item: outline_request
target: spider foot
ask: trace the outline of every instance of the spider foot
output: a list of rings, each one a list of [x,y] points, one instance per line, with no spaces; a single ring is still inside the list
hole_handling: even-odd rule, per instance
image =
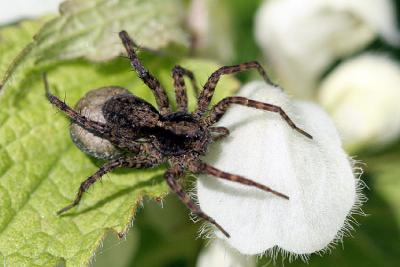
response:
[[[306,137],[310,139],[313,139],[312,135],[311,135],[305,131],[300,128],[299,129],[296,125],[295,130]]]
[[[230,238],[230,234],[220,225],[213,219],[210,218],[209,222],[216,226],[227,238]]]
[[[76,203],[73,203],[71,204],[67,206],[66,206],[58,211],[57,212],[57,213],[55,214],[60,215],[64,213],[77,205]]]

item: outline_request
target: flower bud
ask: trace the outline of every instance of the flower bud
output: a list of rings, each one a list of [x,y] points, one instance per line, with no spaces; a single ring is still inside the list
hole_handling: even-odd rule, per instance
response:
[[[229,2],[209,0],[191,0],[187,16],[187,23],[188,29],[192,34],[192,49],[195,49],[196,54],[205,56],[209,58],[216,58],[225,61],[230,61],[234,54],[234,50],[232,40],[232,22],[229,16]]]
[[[265,1],[257,13],[255,23],[255,32],[256,38],[279,82],[282,87],[300,97],[309,98],[313,97],[316,85],[322,74],[338,59],[351,54],[363,48],[379,35],[388,42],[394,45],[400,45],[400,36],[397,30],[393,4],[390,0],[276,0],[274,1]]]
[[[376,148],[392,142],[400,137],[400,108],[399,104],[400,96],[400,66],[396,63],[384,55],[365,54],[349,60],[338,66],[322,83],[319,93],[319,99],[321,104],[328,110],[340,132],[344,142],[349,149],[356,150],[366,146]]]

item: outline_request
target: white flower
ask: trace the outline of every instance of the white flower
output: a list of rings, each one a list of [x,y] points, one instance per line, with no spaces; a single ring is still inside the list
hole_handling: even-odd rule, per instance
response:
[[[283,199],[255,188],[209,176],[200,176],[197,186],[199,203],[202,210],[215,219],[231,236],[228,240],[217,229],[214,233],[243,254],[253,255],[276,250],[282,250],[295,254],[308,254],[327,248],[329,244],[340,239],[348,226],[346,218],[359,202],[357,191],[357,180],[354,176],[351,162],[341,147],[341,142],[332,121],[322,109],[311,103],[290,100],[280,89],[261,82],[254,82],[242,88],[241,95],[256,100],[281,106],[297,125],[312,135],[313,141],[295,131],[277,114],[239,106],[232,107],[218,124],[230,128],[231,134],[220,143],[212,146],[205,160],[219,169],[244,176],[289,196],[289,200]]]
[[[46,14],[57,13],[58,9],[58,5],[64,0],[15,0],[11,1],[0,1],[0,24],[3,24],[17,21],[18,19],[37,17]]]
[[[282,87],[302,97],[310,98],[316,88],[316,84],[321,75],[336,59],[343,57],[361,49],[369,43],[378,35],[393,45],[400,45],[400,36],[397,30],[393,4],[390,0],[272,0],[264,2],[257,14],[255,24],[255,32],[256,38],[272,68],[277,75],[279,83]]]
[[[192,33],[196,39],[196,45],[201,46],[205,46],[208,40],[207,40],[209,28],[209,11],[205,0],[193,0],[190,5],[188,14],[187,19],[188,26]]]
[[[347,61],[340,65],[323,81],[319,95],[320,102],[328,111],[332,116],[341,134],[346,145],[353,149],[357,149],[363,146],[375,147],[387,144],[400,137],[400,66],[386,56],[380,55],[366,54]]]
[[[233,249],[226,245],[224,241],[216,239],[215,238],[210,245],[202,249],[198,258],[197,262],[196,267],[256,267],[256,261],[255,257],[248,256],[244,256]]]
[[[234,50],[232,40],[232,22],[227,11],[229,9],[228,2],[211,0],[192,0],[190,4],[187,16],[187,25],[192,34],[193,39],[192,42],[193,47],[198,55],[204,55],[207,57],[212,57],[217,58],[223,61],[229,61],[233,56]]]

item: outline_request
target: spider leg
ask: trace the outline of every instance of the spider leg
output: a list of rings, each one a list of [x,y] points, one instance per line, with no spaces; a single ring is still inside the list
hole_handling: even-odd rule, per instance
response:
[[[85,129],[91,132],[97,136],[108,139],[108,140],[119,148],[128,149],[132,152],[139,151],[140,149],[140,144],[132,140],[127,140],[120,136],[116,136],[111,133],[104,123],[93,121],[83,116],[72,108],[68,106],[65,102],[61,100],[50,92],[49,86],[46,74],[44,72],[43,78],[45,86],[46,96],[51,104],[52,104],[65,113],[71,120],[79,125]]]
[[[211,125],[218,121],[225,113],[229,107],[233,104],[237,104],[254,108],[263,110],[277,113],[286,121],[289,126],[301,134],[308,138],[312,139],[313,137],[305,131],[296,126],[295,124],[283,110],[281,107],[253,100],[238,96],[233,96],[231,97],[227,97],[223,99],[215,105],[205,119],[205,122],[209,125]]]
[[[201,218],[211,223],[217,227],[228,239],[230,236],[215,220],[203,212],[198,205],[195,204],[189,196],[183,189],[181,185],[178,183],[177,179],[181,174],[182,176],[182,171],[177,167],[173,167],[169,169],[168,169],[164,176],[168,185],[169,185],[170,189],[175,192],[181,201],[190,209],[192,213]]]
[[[216,133],[219,135],[212,137],[214,141],[220,140],[221,139],[229,135],[230,131],[225,127],[210,127],[209,130],[214,133]]]
[[[167,95],[164,89],[159,82],[142,64],[138,58],[135,51],[136,44],[135,44],[126,31],[122,31],[118,34],[127,52],[129,58],[131,62],[131,65],[138,75],[141,80],[152,90],[154,95],[161,114],[165,114],[171,112],[171,110]]]
[[[51,93],[49,87],[46,74],[43,72],[43,79],[45,87],[46,96],[50,103],[57,107],[58,109],[62,111],[73,121],[82,127],[100,136],[107,136],[107,131],[104,123],[97,122],[88,119],[80,114],[70,107],[63,101],[58,98]]]
[[[207,111],[207,108],[214,94],[215,89],[218,82],[221,76],[223,75],[236,73],[252,69],[256,69],[266,82],[270,84],[274,85],[270,79],[261,65],[256,61],[246,62],[241,64],[221,67],[221,68],[211,74],[203,88],[203,90],[200,94],[198,101],[198,107],[194,114],[200,115]]]
[[[96,182],[100,180],[103,175],[119,167],[138,168],[136,169],[143,168],[149,168],[155,166],[159,162],[156,158],[145,156],[135,156],[137,157],[127,158],[122,157],[114,160],[109,161],[99,168],[94,174],[89,177],[83,182],[82,182],[80,186],[77,194],[73,202],[69,205],[61,209],[56,213],[59,215],[65,212],[79,204],[83,195],[88,189],[91,186]]]
[[[211,175],[216,177],[234,182],[240,183],[246,185],[255,187],[266,192],[268,192],[285,199],[289,199],[289,197],[288,196],[270,188],[270,187],[264,185],[253,181],[242,176],[229,173],[220,170],[212,166],[202,162],[196,164],[194,172],[198,173]]]
[[[187,94],[186,89],[184,78],[184,76],[186,76],[191,80],[192,86],[195,92],[196,96],[198,95],[199,89],[195,78],[193,72],[178,65],[177,65],[173,68],[172,72],[172,76],[174,80],[174,85],[176,97],[177,106],[177,110],[181,112],[187,112],[188,106]]]

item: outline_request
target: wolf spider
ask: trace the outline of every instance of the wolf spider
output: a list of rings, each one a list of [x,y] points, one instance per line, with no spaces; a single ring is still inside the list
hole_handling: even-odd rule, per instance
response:
[[[241,176],[222,171],[200,160],[200,156],[205,154],[210,143],[229,134],[229,130],[224,127],[213,126],[224,114],[232,104],[236,104],[277,113],[286,121],[289,126],[308,138],[313,138],[309,134],[297,127],[283,110],[278,106],[260,102],[237,96],[225,97],[209,110],[208,107],[219,79],[223,75],[235,73],[255,68],[267,83],[271,83],[261,65],[255,61],[248,62],[237,65],[221,67],[209,77],[198,97],[196,111],[188,113],[188,103],[185,85],[184,76],[188,76],[196,89],[196,81],[192,72],[180,66],[175,66],[172,71],[176,97],[177,111],[172,111],[166,92],[157,79],[142,65],[135,52],[136,45],[125,31],[120,31],[119,36],[130,60],[131,65],[139,77],[152,91],[156,99],[158,110],[146,101],[131,94],[122,94],[114,96],[106,102],[102,108],[106,123],[95,122],[83,116],[58,98],[50,93],[46,75],[44,78],[47,100],[67,115],[72,121],[95,135],[108,140],[115,146],[125,152],[122,156],[107,162],[81,184],[73,202],[56,213],[63,213],[77,205],[88,188],[101,178],[105,174],[119,167],[132,168],[151,168],[166,162],[170,165],[163,176],[170,188],[193,213],[215,225],[226,237],[230,236],[216,221],[202,211],[199,206],[195,204],[184,190],[177,180],[187,172],[210,175],[223,179],[255,187],[285,199],[289,197],[268,187]]]

